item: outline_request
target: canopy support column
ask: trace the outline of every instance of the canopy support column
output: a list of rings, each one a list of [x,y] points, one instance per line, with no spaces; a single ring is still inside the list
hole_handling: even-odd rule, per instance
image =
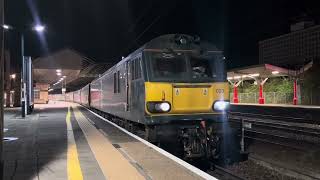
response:
[[[298,104],[297,91],[297,79],[294,79],[293,94],[294,95],[293,98],[293,105],[297,105]]]
[[[265,99],[263,93],[263,86],[268,79],[269,78],[265,78],[260,84],[259,89],[259,104],[265,104]]]
[[[239,103],[238,94],[238,87],[242,81],[242,80],[239,81],[234,83],[229,80],[228,80],[231,85],[233,85],[233,103]]]

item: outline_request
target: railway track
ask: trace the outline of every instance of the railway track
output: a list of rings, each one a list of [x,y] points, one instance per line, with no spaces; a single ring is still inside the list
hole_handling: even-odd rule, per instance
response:
[[[290,121],[286,118],[284,121],[277,119],[270,119],[270,115],[266,120],[264,115],[255,114],[247,113],[238,113],[235,116],[233,112],[229,117],[229,121],[244,123],[244,138],[258,141],[268,143],[284,146],[294,149],[299,150],[306,150],[312,148],[320,148],[320,126],[313,124],[302,124],[303,120],[299,120],[297,123],[293,117]]]
[[[253,118],[263,120],[273,120],[285,122],[300,123],[317,124],[318,124],[317,122],[309,118],[301,118],[286,116],[281,116],[266,114],[249,113],[239,112],[230,112],[229,115],[231,118],[236,117],[240,117]]]
[[[253,118],[237,117],[232,117],[228,120],[235,122],[239,122],[243,120],[245,122],[245,126],[251,126],[248,128],[262,128],[266,130],[270,130],[275,131],[275,130],[290,133],[294,133],[296,134],[320,138],[320,126],[318,127],[315,126],[313,127],[302,126],[301,124],[291,123],[287,123],[279,121],[269,120],[257,120]]]
[[[295,133],[304,135],[309,136],[316,137],[320,137],[320,128],[314,128],[301,126],[289,124],[288,123],[276,122],[267,122],[259,120],[245,119],[245,122],[253,124],[253,126],[270,130],[275,130],[284,131],[290,133]]]
[[[224,168],[220,166],[215,165],[214,168],[214,170],[209,170],[208,173],[213,176],[220,179],[225,180],[243,180],[245,179],[235,174],[229,170]]]
[[[303,151],[310,149],[320,148],[320,146],[319,144],[302,141],[297,140],[297,139],[285,136],[274,134],[267,133],[254,130],[246,130],[245,134],[245,138],[267,143],[274,144],[291,148],[292,149]]]

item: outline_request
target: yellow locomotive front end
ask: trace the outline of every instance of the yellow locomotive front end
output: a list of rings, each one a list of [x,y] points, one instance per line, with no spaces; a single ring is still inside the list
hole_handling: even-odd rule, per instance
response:
[[[177,83],[145,82],[145,89],[146,95],[145,100],[146,104],[146,113],[151,116],[155,116],[184,115],[184,116],[191,115],[199,115],[199,117],[206,114],[209,115],[213,114],[218,115],[226,112],[226,111],[229,106],[229,88],[227,82],[207,83]]]
[[[220,146],[221,132],[226,130],[222,128],[227,120],[227,113],[229,106],[229,87],[227,82],[224,58],[221,52],[209,43],[200,43],[190,36],[176,35],[160,41],[162,43],[151,43],[148,47],[144,49],[144,60],[143,69],[145,69],[144,95],[144,107],[146,131],[146,137],[150,141],[157,143],[168,144],[180,144],[184,158],[198,158],[202,157],[213,158],[217,158],[220,150]]]

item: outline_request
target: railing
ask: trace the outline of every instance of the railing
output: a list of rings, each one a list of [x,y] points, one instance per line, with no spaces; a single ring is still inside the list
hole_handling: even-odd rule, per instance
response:
[[[288,93],[270,92],[266,92],[264,93],[265,103],[268,104],[292,104],[293,100],[293,93]],[[239,104],[240,103],[258,103],[259,99],[259,93],[238,93]],[[230,99],[232,103],[233,101],[233,93],[230,93]]]

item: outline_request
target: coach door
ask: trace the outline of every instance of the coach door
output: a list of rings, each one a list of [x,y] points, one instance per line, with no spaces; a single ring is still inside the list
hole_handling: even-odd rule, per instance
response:
[[[126,71],[125,75],[126,79],[126,111],[130,111],[130,94],[131,86],[130,88],[131,84],[131,73],[130,71],[131,63],[132,62],[128,61],[126,63]]]

